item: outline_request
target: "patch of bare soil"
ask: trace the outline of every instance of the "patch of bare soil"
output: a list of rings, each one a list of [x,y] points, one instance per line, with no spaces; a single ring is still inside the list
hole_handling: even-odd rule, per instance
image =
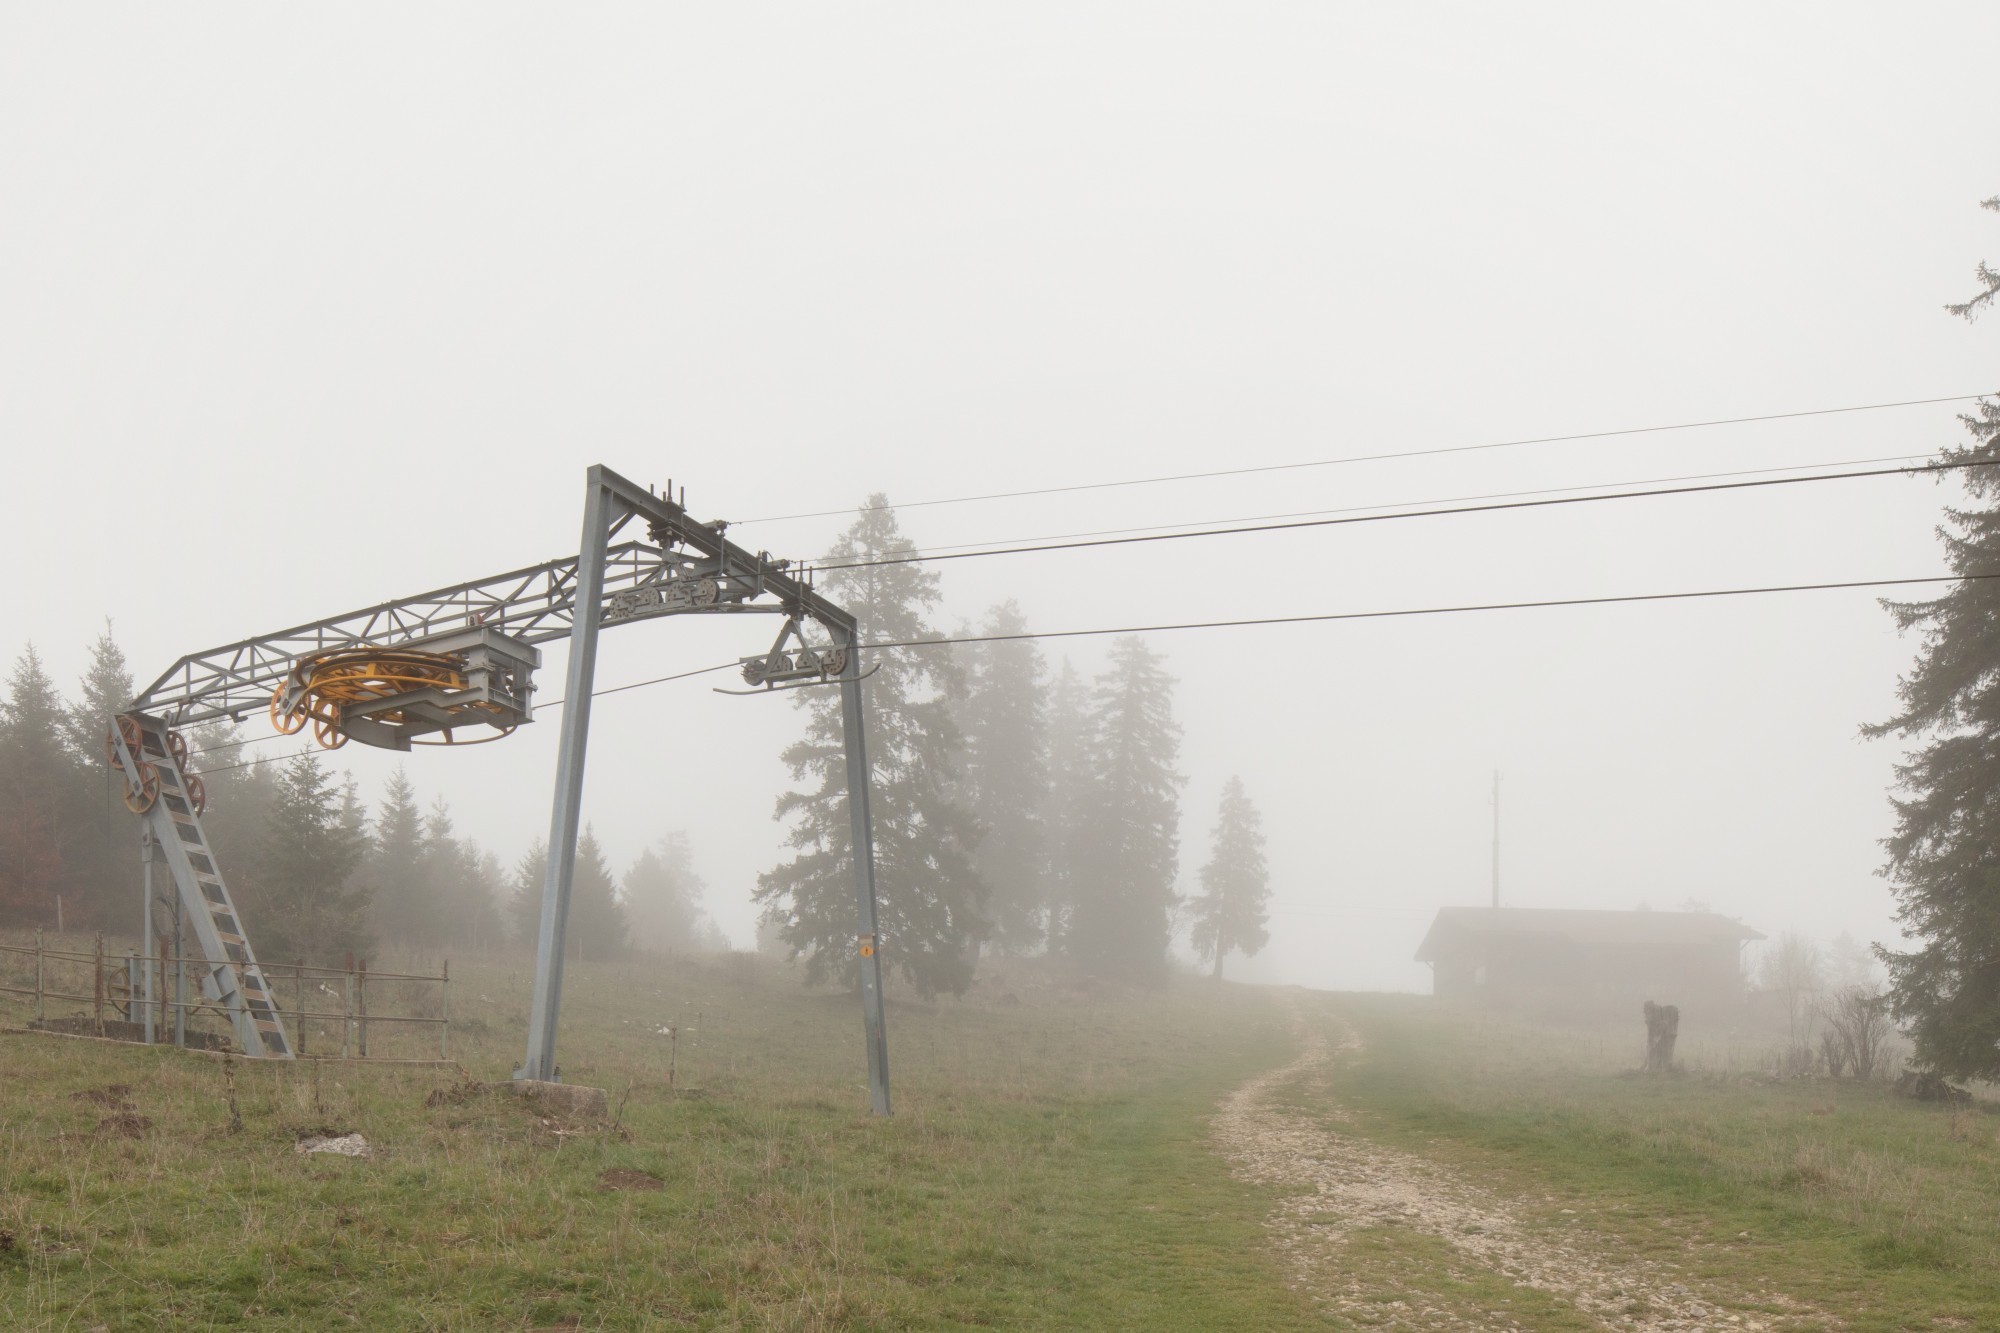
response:
[[[132,1113],[128,1110],[100,1119],[93,1136],[98,1138],[117,1137],[140,1139],[153,1125],[149,1118]]]
[[[1563,1299],[1604,1327],[1641,1333],[1775,1329],[1790,1324],[1720,1308],[1701,1297],[1655,1261],[1611,1255],[1523,1223],[1523,1201],[1504,1199],[1423,1158],[1324,1127],[1321,1121],[1271,1104],[1277,1089],[1300,1078],[1328,1079],[1336,1053],[1321,1036],[1309,1034],[1304,1054],[1287,1066],[1257,1076],[1225,1098],[1212,1122],[1213,1137],[1239,1177],[1298,1192],[1289,1194],[1266,1224],[1296,1283],[1340,1315],[1375,1326],[1415,1329],[1520,1328],[1511,1318],[1469,1323],[1465,1311],[1434,1308],[1414,1291],[1409,1300],[1385,1302],[1339,1259],[1349,1233],[1368,1228],[1405,1227],[1442,1239],[1464,1260]],[[1755,1303],[1802,1310],[1785,1298],[1759,1293]],[[1343,1036],[1340,1051],[1360,1049],[1351,1031]],[[1330,1104],[1334,1121],[1350,1119]],[[1835,1326],[1822,1317],[1813,1326]]]
[[[600,1188],[607,1190],[627,1190],[658,1191],[663,1189],[663,1180],[649,1173],[625,1168],[610,1168],[601,1173],[598,1181]]]

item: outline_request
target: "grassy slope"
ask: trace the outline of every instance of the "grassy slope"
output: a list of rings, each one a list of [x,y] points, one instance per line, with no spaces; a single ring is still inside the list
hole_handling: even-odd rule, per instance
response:
[[[254,1321],[263,1328],[733,1327],[1290,1328],[1317,1324],[1259,1242],[1269,1197],[1234,1181],[1204,1145],[1204,1117],[1224,1090],[1293,1049],[1283,1010],[1265,993],[1188,983],[1161,995],[1098,1001],[1020,986],[1021,1004],[891,1004],[897,1115],[886,1123],[867,1118],[856,1004],[808,992],[771,968],[722,960],[657,966],[571,966],[563,1039],[566,1078],[607,1087],[622,1110],[620,1130],[561,1133],[515,1099],[481,1093],[426,1106],[451,1071],[234,1063],[245,1131],[229,1133],[222,1064],[176,1052],[0,1035],[0,1230],[0,1327],[206,1328]],[[504,1078],[522,1044],[525,967],[454,968],[454,1049],[480,1077]],[[381,1149],[369,1162],[293,1153],[296,1137],[319,1130],[360,1130]],[[109,1111],[76,1094],[126,1083],[132,1112],[153,1122],[136,1140],[93,1131]],[[604,1190],[598,1178],[613,1167],[655,1174],[660,1190]],[[664,1023],[681,1024],[676,1091],[667,1091]]]
[[[1340,1097],[1361,1116],[1346,1128],[1451,1164],[1506,1194],[1530,1200],[1530,1217],[1548,1227],[1578,1226],[1604,1233],[1613,1247],[1681,1265],[1689,1286],[1719,1293],[1781,1292],[1836,1316],[1850,1329],[2000,1327],[2000,1118],[1984,1110],[1953,1110],[1898,1100],[1881,1087],[1819,1081],[1772,1083],[1694,1071],[1662,1080],[1629,1075],[1643,1032],[1636,1021],[1629,1042],[1606,1044],[1451,1016],[1417,997],[1317,997],[1318,1014],[1343,1016],[1365,1037],[1366,1049],[1336,1079]],[[1781,1304],[1738,1302],[1738,1308],[1781,1312]]]

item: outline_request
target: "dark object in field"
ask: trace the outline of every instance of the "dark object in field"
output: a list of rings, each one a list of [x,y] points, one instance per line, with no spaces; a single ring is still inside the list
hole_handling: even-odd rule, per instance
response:
[[[84,1101],[106,1107],[125,1108],[132,1090],[129,1085],[119,1084],[112,1084],[99,1088],[87,1089],[71,1093],[71,1100]]]
[[[127,1111],[101,1119],[94,1132],[94,1136],[100,1138],[117,1136],[134,1139],[141,1138],[153,1123],[150,1119]]]
[[[1646,1071],[1660,1073],[1671,1072],[1674,1065],[1674,1050],[1677,1038],[1680,1015],[1678,1005],[1657,1005],[1649,1000],[1644,1003],[1643,1010],[1647,1028]]]
[[[1972,1099],[1970,1092],[1951,1084],[1935,1072],[1906,1070],[1898,1076],[1895,1088],[1898,1095],[1928,1102],[1969,1103]]]
[[[600,1188],[608,1190],[629,1190],[658,1191],[663,1189],[663,1180],[649,1173],[627,1168],[609,1168],[601,1173],[599,1179]]]
[[[450,1086],[436,1089],[427,1094],[424,1104],[430,1108],[461,1105],[475,1097],[487,1095],[491,1090],[490,1085],[481,1080],[467,1076]]]

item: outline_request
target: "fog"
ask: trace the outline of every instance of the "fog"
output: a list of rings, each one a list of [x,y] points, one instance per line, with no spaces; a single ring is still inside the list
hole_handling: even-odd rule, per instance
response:
[[[842,514],[879,489],[926,546],[1926,454],[1960,441],[1954,403],[952,504],[952,497],[1990,392],[2000,325],[1948,319],[1977,259],[2000,257],[1989,62],[2000,19],[1991,6],[1662,9],[1650,17],[1581,7],[1016,6],[136,9],[17,6],[0,13],[0,539],[10,568],[6,657],[33,641],[66,687],[107,615],[143,683],[189,651],[575,551],[587,465],[686,487],[689,509],[780,557],[817,557],[850,519]],[[1192,888],[1224,780],[1237,773],[1264,814],[1273,889],[1271,946],[1230,975],[1344,988],[1426,989],[1414,951],[1437,908],[1488,901],[1491,774],[1503,773],[1501,899],[1510,906],[1671,908],[1693,898],[1765,932],[1894,941],[1891,898],[1877,876],[1895,746],[1856,733],[1885,714],[1914,651],[1865,589],[1160,633],[1185,734],[1181,887]],[[1012,597],[1039,631],[1935,575],[1944,484],[1883,478],[943,563],[946,629]],[[748,946],[753,879],[784,855],[772,810],[803,717],[780,699],[722,697],[696,677],[598,701],[584,811],[621,869],[653,838],[685,829],[721,927]],[[557,725],[549,714],[504,744],[407,758],[350,747],[335,758],[374,792],[397,764],[506,861],[546,829]],[[680,617],[605,632],[600,687],[707,666],[767,647],[768,623]],[[1046,643],[1093,674],[1107,639]],[[564,653],[552,645],[539,684],[559,695]]]

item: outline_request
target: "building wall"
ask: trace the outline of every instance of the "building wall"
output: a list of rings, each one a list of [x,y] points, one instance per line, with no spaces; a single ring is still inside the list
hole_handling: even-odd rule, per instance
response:
[[[1583,945],[1546,936],[1470,940],[1443,952],[1433,966],[1434,994],[1444,998],[1473,1001],[1526,1017],[1544,1019],[1619,1017],[1638,1012],[1645,1000],[1677,1005],[1690,1014],[1733,1012],[1743,1001],[1737,947],[1733,941],[1656,945]]]

